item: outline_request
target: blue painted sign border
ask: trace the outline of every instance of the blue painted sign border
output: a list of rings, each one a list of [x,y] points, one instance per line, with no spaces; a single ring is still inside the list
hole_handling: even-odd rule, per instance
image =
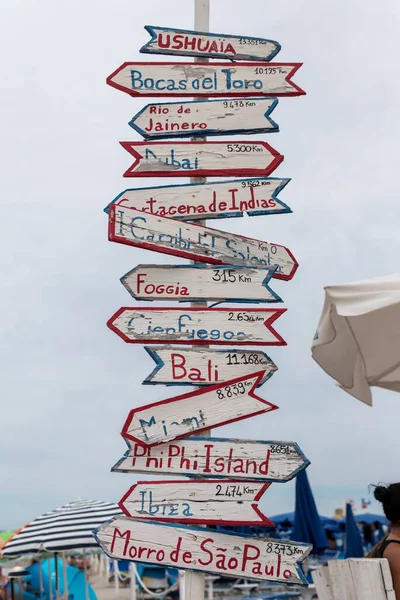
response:
[[[278,181],[283,179],[283,183],[269,196],[283,208],[276,210],[270,209],[246,211],[247,216],[256,216],[292,213],[292,209],[284,202],[277,198],[278,194],[282,191],[291,180],[291,178],[265,177],[253,177],[251,178],[243,178],[202,183],[178,184],[174,184],[161,186],[133,188],[126,189],[115,197],[104,209],[104,213],[108,214],[110,206],[114,204],[122,204],[123,197],[127,192],[134,191],[160,190],[172,188],[176,188],[178,197],[180,189],[181,190],[195,186],[200,186],[219,185],[229,183],[233,185],[244,182],[258,181]],[[219,213],[212,216],[207,215],[207,219],[217,219],[243,217],[245,213],[242,211],[225,213]],[[181,220],[178,215],[169,217],[177,220]],[[191,220],[196,220],[197,215],[191,215]],[[198,217],[199,220],[204,218],[200,213]],[[156,215],[156,213],[149,213]]]
[[[181,443],[188,442],[201,442],[213,444],[213,442],[230,443],[243,443],[267,445],[282,445],[291,444],[296,450],[303,461],[304,461],[286,480],[266,477],[261,478],[254,475],[249,476],[249,480],[274,482],[279,483],[284,483],[293,479],[303,470],[307,468],[311,463],[299,446],[296,442],[285,442],[273,440],[246,440],[235,438],[210,437],[196,436],[193,435],[185,439],[179,440]],[[120,459],[111,468],[111,472],[118,472],[119,467],[129,455],[130,450],[134,443],[124,437],[128,449]],[[190,478],[204,478],[204,475],[193,475],[192,473],[182,471],[179,476],[183,475]],[[228,477],[212,473],[212,479],[226,480]],[[165,443],[165,445],[174,444],[175,440]],[[131,471],[123,471],[127,473],[131,473]],[[242,478],[244,482],[246,478]]]
[[[199,387],[208,387],[214,383],[211,383],[185,382],[173,381],[165,383],[163,382],[153,381],[152,379],[165,365],[165,363],[157,353],[157,349],[153,349],[148,346],[144,346],[144,350],[146,351],[156,364],[152,372],[142,381],[142,385],[164,385],[168,387],[171,386],[191,386],[195,385]],[[217,349],[213,349],[213,352],[224,354],[228,353],[233,354],[238,354],[243,353],[244,349],[229,349],[223,350]],[[275,371],[265,374],[256,387],[260,387],[271,378]],[[271,358],[264,352],[262,353],[268,361],[274,364]],[[177,351],[181,351],[180,347]],[[173,351],[173,348],[169,349]],[[258,349],[257,352],[261,352]],[[213,439],[219,439],[218,437]]]
[[[266,275],[261,285],[274,297],[271,299],[262,299],[258,300],[229,297],[215,302],[210,301],[209,308],[214,307],[224,302],[252,304],[271,303],[278,303],[283,302],[282,298],[268,285],[275,273],[277,267],[255,267],[259,271],[265,271]],[[247,270],[252,267],[245,265],[211,265],[211,269],[209,264],[179,265],[170,265],[171,270],[183,268],[188,269],[229,270]],[[126,278],[138,267],[135,267],[120,278],[121,283],[134,299],[138,301],[145,301],[152,302],[158,299],[156,298],[150,299],[131,293],[130,288],[125,282]],[[174,299],[172,300],[180,303],[195,302],[202,302],[208,298],[190,298],[189,300],[181,299],[178,300]],[[163,265],[143,265],[146,266],[164,266]]]
[[[212,58],[222,58],[234,60],[249,60],[270,62],[281,50],[281,46],[277,41],[273,40],[245,35],[237,35],[214,33],[182,29],[178,29],[151,25],[145,25],[144,29],[151,35],[151,39],[139,49],[140,53],[176,55],[193,56],[200,56]],[[274,44],[276,48],[263,58],[259,56],[252,58],[249,52],[247,59],[237,59],[233,56],[229,56],[225,53],[219,52],[195,52],[191,53],[186,51],[184,53],[176,52],[172,52],[168,47],[164,50],[159,48],[152,49],[147,46],[157,41],[157,35],[153,29],[162,29],[160,30],[190,35],[195,35],[219,38],[244,39],[253,40],[255,43],[260,42]]]
[[[171,523],[161,523],[149,520],[145,523],[149,525],[154,525],[158,527],[167,527],[198,532],[200,539],[204,537],[205,531],[204,527],[193,525],[187,525]],[[278,545],[280,541],[275,538],[261,538],[254,536],[238,533],[232,533],[224,530],[223,532],[214,531],[225,536],[247,539],[248,540],[253,538],[259,541],[266,540]],[[284,584],[288,586],[295,585],[303,585],[308,587],[309,583],[302,570],[300,561],[296,561],[293,565],[301,582],[301,583],[288,581]],[[107,525],[112,525],[113,521],[122,517],[118,515],[106,521],[100,526],[93,530],[93,535],[99,545],[107,555],[113,558],[113,554],[108,554],[102,545],[98,533]],[[304,558],[306,558],[313,546],[300,542],[286,541],[295,546],[304,548],[309,551]],[[140,520],[130,519],[124,516],[133,528],[135,522],[141,522]],[[159,567],[161,563],[152,563],[141,558],[141,562],[148,564],[152,564]],[[190,570],[197,571],[204,574],[206,571],[194,568],[191,564]],[[212,570],[210,573],[215,574]],[[170,564],[173,568],[174,564]],[[130,560],[126,558],[124,560]]]
[[[279,99],[275,98],[273,104],[267,109],[263,115],[269,123],[271,127],[259,127],[250,129],[245,127],[236,129],[202,129],[186,131],[165,131],[158,135],[148,135],[142,128],[135,124],[136,119],[151,106],[155,106],[158,104],[150,103],[146,105],[137,113],[136,113],[128,124],[144,138],[147,140],[151,140],[180,137],[200,137],[209,136],[260,133],[268,133],[279,132],[279,125],[269,116],[277,106]],[[192,105],[216,102],[221,102],[221,99],[213,99],[211,100],[204,100],[189,102],[169,102],[163,105],[172,104],[188,104]],[[268,100],[271,98],[254,98],[250,97],[243,99],[227,99],[227,102],[237,101],[242,102],[254,100]],[[243,120],[245,123],[245,114],[243,114]]]

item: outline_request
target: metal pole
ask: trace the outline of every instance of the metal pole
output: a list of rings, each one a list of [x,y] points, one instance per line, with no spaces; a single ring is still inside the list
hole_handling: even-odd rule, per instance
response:
[[[54,555],[55,567],[55,596],[56,600],[58,600],[59,594],[59,581],[58,554],[56,551]]]
[[[115,593],[117,597],[119,594],[119,573],[118,562],[117,560],[113,560],[114,570],[114,579]]]
[[[135,563],[131,562],[130,565],[130,584],[131,592],[130,596],[131,600],[137,600],[136,581],[136,570]]]
[[[39,571],[39,579],[40,595],[40,599],[43,600],[45,596],[43,584],[43,579],[42,562],[40,558],[38,563]]]
[[[205,574],[192,571],[186,570],[180,580],[180,597],[184,600],[205,600]],[[196,31],[209,32],[210,10],[210,0],[194,0],[194,28]],[[206,178],[194,177],[189,179],[191,183],[202,183],[206,181]],[[199,307],[202,306],[207,307],[207,302],[203,303],[193,303],[190,305]],[[205,58],[195,58],[195,62],[204,62]],[[204,436],[210,435],[211,431],[201,433]],[[202,225],[206,225],[206,221],[196,221]],[[206,140],[205,137],[200,139]],[[207,98],[199,98],[205,100]]]
[[[110,567],[110,559],[104,554],[102,555],[104,570],[104,577],[106,581],[107,582],[108,582],[110,573],[109,571]]]
[[[67,562],[66,553],[62,551],[62,556],[63,576],[63,594],[65,599],[68,600],[69,596],[68,582],[67,569]]]
[[[49,558],[47,559],[48,563],[48,576],[49,594],[49,600],[52,600],[53,596],[52,582],[52,578],[51,559]]]
[[[85,600],[89,600],[89,586],[87,568],[87,557],[85,549],[83,549],[84,572],[84,576],[85,594]]]

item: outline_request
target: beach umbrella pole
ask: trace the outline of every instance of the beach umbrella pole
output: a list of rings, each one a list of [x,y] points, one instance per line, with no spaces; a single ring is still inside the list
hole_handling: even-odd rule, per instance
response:
[[[58,559],[58,554],[56,551],[54,556],[55,562],[55,587],[56,595],[55,593],[56,599],[57,600],[58,600],[59,594],[59,578]]]
[[[44,596],[43,576],[42,567],[42,563],[40,559],[39,560],[39,579],[40,595],[40,599],[43,600]]]
[[[83,552],[84,566],[84,570],[85,590],[85,600],[89,600],[89,589],[87,573],[86,554],[85,550]]]
[[[136,583],[136,567],[135,565],[132,561],[130,564],[130,578],[131,596],[131,600],[137,600]]]
[[[67,575],[67,565],[66,560],[67,562],[66,556],[64,551],[62,554],[63,574],[63,584],[64,582],[63,589],[64,595],[66,599],[67,600],[68,600],[69,596],[68,582]]]
[[[48,575],[49,593],[49,600],[52,600],[53,595],[52,590],[52,578],[51,565],[51,561],[49,557],[48,560]],[[13,598],[12,600],[14,600]]]
[[[114,567],[114,582],[116,595],[120,594],[119,593],[119,579],[118,575],[119,573],[118,565],[118,561],[116,560],[113,561]]]
[[[11,582],[10,580],[11,586],[11,599],[14,600],[15,600],[15,595],[14,582],[14,578],[11,578]]]
[[[105,579],[108,582],[109,577],[110,573],[110,561],[107,555],[102,555],[102,572]]]
[[[100,577],[103,575],[103,565],[102,556],[100,553],[99,558],[99,560],[98,573]]]

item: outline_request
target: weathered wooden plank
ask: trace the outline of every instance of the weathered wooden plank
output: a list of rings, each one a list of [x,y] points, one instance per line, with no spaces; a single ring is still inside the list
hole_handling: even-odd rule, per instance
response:
[[[147,522],[123,517],[115,517],[95,530],[94,535],[104,552],[113,558],[175,567],[179,569],[188,569],[221,574],[232,577],[307,585],[306,579],[299,565],[307,557],[311,550],[311,546],[301,543],[276,541],[276,539],[256,538],[218,532],[200,527]]]
[[[184,347],[178,348],[166,346],[145,347],[145,349],[155,362],[156,366],[150,375],[144,380],[142,384],[185,385],[209,385],[226,381],[233,378],[250,374],[257,368],[265,370],[265,374],[259,385],[263,385],[273,374],[278,368],[267,354],[259,350],[235,349],[225,349],[221,350],[199,347],[188,348]]]
[[[386,590],[387,600],[396,600],[396,595],[394,591],[393,584],[393,580],[391,574],[390,568],[387,559],[375,559],[379,560],[385,592]]]
[[[277,98],[250,98],[248,99],[235,99],[165,103],[161,104],[148,104],[131,119],[129,125],[145,138],[158,139],[176,137],[186,137],[243,134],[279,132],[279,125],[269,117],[279,102]]]
[[[148,307],[122,307],[107,321],[107,326],[126,342],[146,344],[159,343],[171,344],[218,345],[229,345],[233,343],[237,345],[267,346],[272,345],[279,346],[286,345],[285,340],[272,328],[272,323],[287,310],[283,308],[256,308],[252,309],[206,308],[191,307],[184,309],[173,307],[158,308]]]
[[[139,210],[156,216],[167,217],[183,221],[216,218],[241,217],[245,212],[250,216],[291,213],[291,208],[276,197],[291,179],[273,178],[255,178],[253,179],[237,179],[225,181],[210,181],[203,183],[195,183],[180,185],[172,185],[147,188],[127,189],[117,196],[111,203]],[[109,205],[104,209],[108,213]]]
[[[312,578],[318,595],[318,600],[334,600],[332,589],[332,585],[328,566],[324,566],[318,568],[311,571]]]
[[[382,566],[383,560],[388,565],[385,559],[353,558],[346,560],[349,565],[353,587],[353,594],[350,600],[380,600],[388,600],[393,592],[393,585],[390,585],[391,579],[388,581],[383,578]]]
[[[124,424],[121,434],[124,438],[149,446],[160,444],[206,430],[212,427],[220,426],[277,409],[277,406],[261,398],[253,392],[264,375],[263,370],[245,377],[233,379],[228,382],[204,388],[144,406],[131,410]]]
[[[354,585],[350,569],[349,560],[333,560],[328,563],[332,588],[332,591],[334,600],[356,600]]]
[[[251,176],[267,176],[282,162],[284,157],[266,142],[237,141],[233,143],[210,141],[172,141],[163,141],[119,142],[135,159],[134,163],[123,173],[124,177],[197,177],[238,175]]]
[[[201,56],[205,58],[227,58],[237,60],[255,60],[270,61],[277,55],[281,48],[280,43],[268,39],[246,36],[242,36],[227,34],[220,34],[147,25],[145,27],[152,38],[140,49],[140,53],[163,54],[185,56]]]
[[[274,292],[268,284],[275,270],[268,268],[261,269],[242,266],[211,266],[195,264],[197,265],[139,265],[130,271],[121,278],[121,282],[133,298],[137,300],[167,300],[184,302],[201,300],[218,303],[223,302],[244,302],[248,303],[273,302],[282,302],[281,298]]]
[[[119,503],[121,509],[125,515],[136,519],[151,520],[159,522],[173,522],[186,524],[253,525],[259,525],[270,527],[275,525],[259,510],[258,503],[271,484],[258,482],[244,483],[236,480],[218,481],[196,479],[198,480],[150,481],[139,481],[128,490]]]
[[[206,477],[226,479],[233,478],[243,480],[279,482],[285,482],[294,478],[299,472],[307,467],[310,463],[298,445],[293,442],[219,438],[206,438],[191,436],[184,439],[151,447],[136,443],[132,443],[126,440],[129,448],[123,457],[113,466],[112,471],[116,472],[167,475],[178,475]]]
[[[134,209],[116,205],[110,205],[109,212],[109,240],[116,242],[212,264],[239,265],[275,268],[274,278],[288,280],[293,277],[298,267],[298,263],[289,249],[284,246],[267,242],[244,237],[240,235],[221,231],[193,223],[183,223],[172,219],[154,216]]]
[[[106,81],[109,85],[132,96],[153,97],[194,97],[254,97],[277,96],[297,96],[306,94],[301,88],[292,82],[292,78],[303,63],[283,63],[245,62],[241,63],[223,62],[208,63],[196,62],[125,62],[110,75]]]

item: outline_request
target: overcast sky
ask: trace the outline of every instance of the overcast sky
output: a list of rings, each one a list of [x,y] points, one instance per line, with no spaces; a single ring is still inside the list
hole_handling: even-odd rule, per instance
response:
[[[124,61],[144,60],[137,50],[149,39],[144,24],[193,28],[193,9],[191,0],[108,1],[104,0],[3,0],[0,31],[1,177],[1,343],[0,529],[18,527],[43,512],[80,497],[118,501],[134,480],[133,476],[110,473],[110,468],[127,448],[119,433],[130,408],[175,394],[173,388],[140,385],[154,364],[142,347],[127,345],[104,325],[121,305],[134,305],[118,278],[139,263],[173,263],[176,259],[108,242],[104,206],[127,187],[161,184],[163,180],[124,180],[121,175],[133,161],[117,142],[139,138],[127,122],[146,104],[106,85],[104,79]],[[320,512],[329,515],[351,497],[358,504],[368,493],[368,483],[399,481],[400,399],[395,393],[376,390],[372,409],[337,388],[311,359],[310,347],[323,303],[323,286],[398,272],[400,207],[398,186],[400,125],[399,32],[400,4],[394,0],[338,0],[332,3],[315,0],[211,0],[211,31],[265,37],[280,41],[283,49],[276,60],[305,62],[294,79],[308,94],[299,98],[282,98],[273,115],[282,132],[262,136],[286,157],[273,175],[293,178],[280,197],[292,207],[293,214],[209,222],[212,226],[289,246],[301,265],[293,281],[274,283],[273,288],[282,296],[289,311],[275,324],[289,346],[268,350],[280,371],[260,390],[263,397],[279,405],[281,410],[217,430],[220,436],[297,441],[312,463],[308,471]],[[269,490],[263,507],[268,515],[294,509],[294,484],[274,484]]]

